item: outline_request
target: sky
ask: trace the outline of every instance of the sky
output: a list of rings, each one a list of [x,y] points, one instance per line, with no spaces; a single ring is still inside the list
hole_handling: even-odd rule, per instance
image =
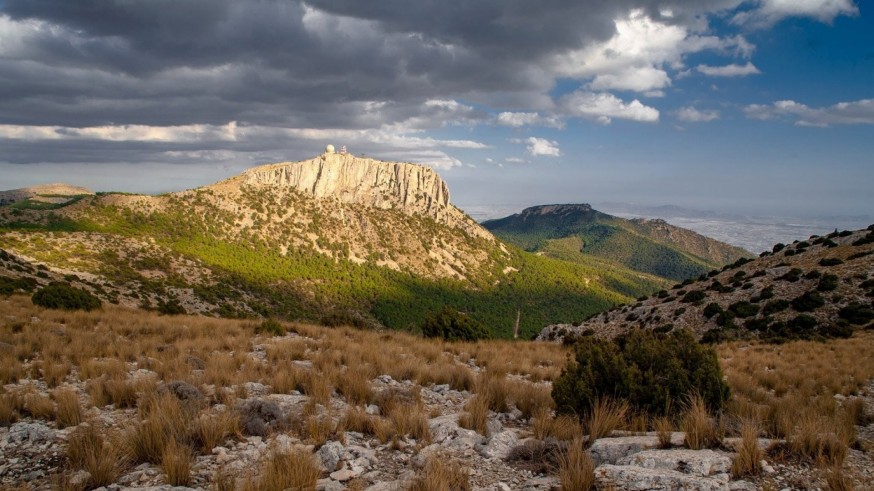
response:
[[[483,214],[555,202],[620,202],[654,206],[667,204],[720,212],[794,216],[871,215],[874,203],[874,2],[855,0],[387,0],[0,0],[0,190],[50,182],[66,182],[99,190],[158,193],[210,184],[255,165],[312,158],[329,144],[346,145],[352,154],[432,165],[449,184],[454,205]]]

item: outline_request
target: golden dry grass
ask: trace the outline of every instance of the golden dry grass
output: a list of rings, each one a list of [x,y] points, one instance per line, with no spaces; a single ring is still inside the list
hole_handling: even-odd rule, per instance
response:
[[[739,430],[741,441],[732,465],[732,474],[736,477],[740,477],[752,475],[758,475],[761,471],[761,461],[763,458],[763,453],[758,444],[758,439],[760,431],[760,427],[756,421],[747,419],[740,422]]]
[[[83,420],[83,414],[78,395],[75,391],[65,388],[58,388],[53,391],[52,396],[56,403],[56,420],[60,428],[79,425]]]
[[[315,489],[316,483],[320,475],[320,471],[313,455],[302,450],[295,450],[288,452],[272,452],[266,459],[256,477],[250,477],[243,487],[243,491],[266,491],[283,490],[302,491]]]
[[[108,431],[93,424],[86,424],[75,429],[69,437],[67,449],[67,456],[73,468],[87,471],[90,477],[88,483],[89,487],[98,487],[112,484],[122,475],[129,465],[130,461],[129,449],[127,448],[121,435],[113,431]]]
[[[594,472],[595,466],[591,457],[585,448],[585,445],[582,439],[578,438],[570,441],[565,451],[558,454],[559,470],[559,478],[563,490],[574,491],[588,491],[593,489],[595,479]]]
[[[718,423],[715,418],[711,415],[703,399],[699,396],[693,395],[689,399],[685,405],[682,417],[682,427],[685,432],[685,443],[688,448],[696,450],[716,447],[721,441],[722,437]]]
[[[412,481],[407,488],[408,491],[469,491],[471,487],[469,480],[469,469],[462,464],[444,456],[431,456],[427,461],[422,471]]]
[[[489,436],[487,426],[489,409],[488,400],[484,397],[480,395],[475,395],[465,406],[466,411],[459,418],[459,424],[462,428],[471,429],[484,436]]]
[[[586,420],[585,426],[590,442],[609,435],[613,431],[622,427],[629,412],[629,406],[627,401],[608,398],[600,398],[594,405]]]
[[[167,483],[176,486],[186,486],[191,484],[191,469],[193,462],[193,453],[190,447],[175,440],[170,440],[163,450],[161,457],[161,468],[164,472]]]

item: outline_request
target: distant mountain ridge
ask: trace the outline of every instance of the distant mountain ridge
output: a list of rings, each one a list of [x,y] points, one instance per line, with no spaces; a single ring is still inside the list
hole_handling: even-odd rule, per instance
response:
[[[522,311],[521,332],[530,336],[544,325],[596,312],[667,285],[664,279],[608,264],[575,264],[530,254],[503,243],[450,203],[448,186],[432,169],[418,165],[326,153],[311,159],[255,167],[229,179],[200,188],[157,196],[104,193],[53,209],[0,207],[0,246],[13,261],[0,266],[0,274],[29,277],[40,284],[61,279],[89,289],[106,300],[158,309],[177,303],[186,311],[225,316],[269,316],[366,326],[414,328],[430,313],[448,306],[485,322],[496,336],[509,336],[518,311]]]
[[[9,190],[0,191],[0,205],[15,203],[25,200],[34,199],[47,203],[60,202],[64,202],[76,196],[91,195],[95,193],[87,188],[61,183],[53,183],[51,184],[39,185]]]
[[[623,219],[596,210],[587,204],[555,204],[530,207],[517,214],[505,218],[485,221],[482,225],[502,240],[529,251],[574,262],[587,263],[594,257],[609,260],[635,270],[675,280],[681,280],[751,255],[747,251],[703,236],[692,231],[671,225],[660,219]]]

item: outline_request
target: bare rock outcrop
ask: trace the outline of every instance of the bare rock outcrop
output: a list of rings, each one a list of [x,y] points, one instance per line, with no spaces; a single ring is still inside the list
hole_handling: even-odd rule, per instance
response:
[[[423,214],[439,220],[449,214],[449,192],[446,183],[431,169],[424,166],[407,163],[386,162],[368,158],[361,158],[346,154],[327,154],[299,162],[287,162],[261,166],[247,170],[240,177],[245,185],[286,186],[320,199],[333,198],[345,203],[352,203],[385,209],[400,209],[410,214]]]

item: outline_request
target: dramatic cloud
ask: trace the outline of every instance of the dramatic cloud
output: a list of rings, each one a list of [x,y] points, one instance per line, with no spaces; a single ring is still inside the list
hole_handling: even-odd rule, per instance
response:
[[[526,139],[511,139],[510,143],[522,143],[526,144],[526,150],[529,155],[534,156],[543,156],[558,157],[562,156],[558,142],[536,137],[530,137]],[[506,160],[510,163],[510,159]]]
[[[675,113],[677,119],[684,122],[708,122],[719,119],[719,112],[714,110],[699,110],[691,106],[679,109]]]
[[[778,101],[770,105],[750,105],[745,108],[746,115],[750,118],[763,120],[774,119],[783,119],[794,120],[796,125],[825,127],[833,125],[848,124],[874,124],[874,99],[865,99],[851,102],[842,102],[831,106],[820,108],[813,108],[791,100]]]
[[[659,111],[652,107],[646,106],[636,99],[628,104],[610,93],[598,93],[583,91],[577,91],[561,99],[561,104],[570,115],[594,119],[603,124],[609,124],[613,118],[626,119],[641,122],[656,122],[659,118]]]
[[[744,65],[734,64],[723,66],[698,65],[696,69],[699,72],[709,76],[724,77],[738,77],[757,74],[761,73],[759,69],[754,66],[751,62],[748,62]]]
[[[837,17],[841,15],[858,15],[858,9],[851,0],[757,0],[757,5],[753,10],[738,13],[734,18],[733,22],[751,24],[763,27],[777,22],[787,17],[797,16],[814,18],[825,23],[830,23]]]
[[[581,79],[592,79],[588,86],[591,90],[630,90],[640,92],[651,92],[671,86],[671,79],[667,71],[668,67],[675,70],[683,67],[683,58],[686,54],[707,50],[729,51],[748,57],[754,48],[741,35],[724,39],[714,36],[705,36],[695,33],[687,26],[654,20],[641,9],[631,10],[629,16],[615,20],[616,33],[607,41],[590,45],[582,49],[564,53],[555,57],[556,69],[559,75]]]

